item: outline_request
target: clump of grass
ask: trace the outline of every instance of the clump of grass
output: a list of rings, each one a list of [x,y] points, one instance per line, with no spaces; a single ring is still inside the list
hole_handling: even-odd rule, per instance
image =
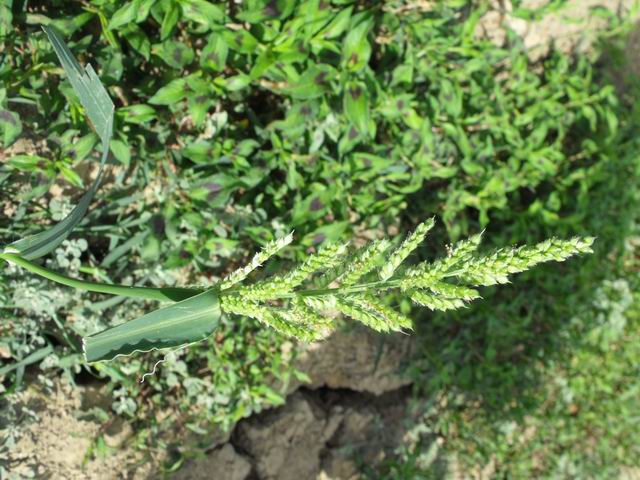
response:
[[[403,268],[402,263],[419,245],[435,221],[431,219],[419,225],[398,247],[392,248],[390,240],[375,241],[351,252],[346,244],[328,245],[308,257],[303,263],[287,272],[252,283],[245,281],[251,273],[292,242],[291,234],[270,243],[252,259],[247,266],[235,271],[208,290],[195,288],[173,289],[144,288],[86,282],[57,274],[35,264],[13,253],[0,253],[0,258],[17,264],[46,278],[76,288],[119,295],[176,301],[172,305],[159,309],[138,319],[85,338],[83,342],[86,361],[104,360],[140,351],[179,346],[204,339],[216,329],[222,312],[251,317],[284,335],[304,341],[322,339],[334,325],[327,312],[338,312],[380,332],[412,330],[411,320],[380,300],[380,294],[396,289],[416,304],[434,310],[455,310],[480,297],[476,287],[507,283],[509,275],[522,272],[547,261],[563,261],[576,254],[590,253],[594,239],[590,237],[566,240],[552,239],[534,245],[499,249],[489,254],[477,254],[481,236],[477,235],[454,245],[444,258]]]
[[[291,234],[270,243],[246,266],[234,272],[210,289],[186,288],[150,288],[89,282],[67,277],[31,262],[55,249],[70,233],[84,215],[98,186],[100,174],[75,209],[58,224],[40,233],[15,242],[0,252],[0,259],[16,264],[50,280],[75,288],[116,295],[169,301],[173,303],[134,320],[82,339],[85,360],[89,362],[111,359],[134,352],[176,347],[202,340],[216,330],[223,312],[251,317],[287,336],[309,341],[322,338],[333,324],[326,315],[329,310],[336,311],[381,332],[411,330],[411,320],[380,301],[379,296],[388,290],[398,290],[417,304],[433,310],[450,310],[464,307],[466,303],[480,297],[475,287],[507,282],[509,275],[527,270],[538,264],[552,260],[563,261],[575,254],[590,252],[594,238],[552,239],[535,245],[500,249],[488,255],[477,255],[481,234],[453,245],[446,257],[430,263],[426,262],[407,268],[400,267],[423,240],[434,224],[433,218],[421,224],[395,249],[389,239],[376,240],[351,253],[346,244],[328,245],[288,272],[253,283],[244,283],[251,273],[293,241]],[[99,132],[103,145],[102,168],[108,153],[111,139],[114,107],[108,95],[92,68],[82,69],[55,30],[45,27],[46,32],[88,116]]]

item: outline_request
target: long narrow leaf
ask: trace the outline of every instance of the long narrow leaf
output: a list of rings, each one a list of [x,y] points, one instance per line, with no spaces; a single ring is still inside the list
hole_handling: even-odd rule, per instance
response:
[[[188,299],[154,311],[142,317],[108,329],[91,336],[83,338],[83,349],[87,363],[112,359],[120,355],[129,355],[136,351],[143,352],[159,349],[179,346],[196,342],[205,339],[218,327],[221,313],[219,297],[215,291],[210,290]]]
[[[52,44],[69,80],[95,129],[102,142],[102,155],[97,177],[89,189],[81,198],[79,202],[69,215],[57,224],[42,232],[19,240],[6,247],[4,251],[18,254],[29,261],[38,258],[52,251],[65,239],[84,216],[99,186],[104,166],[107,160],[113,127],[114,105],[104,87],[92,67],[88,64],[84,71],[59,35],[52,27],[44,26],[44,30]]]
[[[28,261],[18,255],[7,253],[0,253],[0,259],[13,263],[33,273],[50,280],[69,287],[79,289],[100,293],[129,297],[165,301],[167,300],[177,302],[195,296],[204,290],[197,288],[159,287],[141,287],[92,282],[80,279],[75,279],[58,273],[41,266]]]
[[[1,368],[0,369],[0,377],[5,375],[18,368],[25,367],[29,365],[37,362],[43,359],[53,351],[53,347],[50,344],[32,353],[23,359],[17,362],[9,364]]]

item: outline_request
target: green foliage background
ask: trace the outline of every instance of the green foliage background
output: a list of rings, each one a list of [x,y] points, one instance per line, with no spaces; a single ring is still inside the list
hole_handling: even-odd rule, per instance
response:
[[[549,373],[576,360],[594,371],[628,372],[611,353],[638,323],[630,321],[602,353],[615,367],[600,366],[583,346],[582,336],[597,326],[596,294],[636,268],[624,263],[625,241],[633,236],[637,198],[637,97],[632,83],[617,91],[613,82],[622,57],[618,37],[601,46],[606,62],[587,55],[571,57],[552,49],[539,63],[531,63],[521,40],[511,31],[504,48],[474,35],[487,4],[465,0],[442,1],[425,10],[408,1],[288,0],[219,3],[200,0],[68,1],[33,2],[4,0],[0,7],[0,232],[4,244],[64,215],[71,197],[91,180],[91,150],[97,143],[39,25],[52,24],[61,31],[81,62],[93,64],[117,105],[116,125],[108,180],[79,231],[47,260],[48,266],[114,282],[153,285],[208,284],[246,261],[259,246],[294,229],[299,242],[280,261],[299,260],[324,242],[387,236],[435,215],[441,220],[425,254],[432,259],[436,246],[485,229],[490,246],[539,241],[550,236],[597,235],[596,256],[530,273],[505,291],[483,290],[485,301],[458,315],[430,315],[417,321],[420,351],[410,367],[419,397],[441,395],[461,403],[445,411],[434,430],[451,433],[451,446],[470,466],[496,456],[507,473],[552,472],[555,456],[541,467],[517,460],[494,419],[507,417],[517,423],[543,405]],[[78,336],[130,319],[149,308],[144,302],[102,298],[50,285],[9,268],[0,272],[0,374],[7,394],[41,374],[41,382],[61,373],[74,381],[96,377],[109,381],[115,412],[137,420],[139,436],[160,444],[174,440],[175,427],[197,432],[231,424],[265,405],[282,402],[280,387],[294,374],[288,343],[251,322],[226,319],[220,333],[202,344],[182,351],[141,386],[139,372],[149,371],[159,356],[136,357],[90,370],[81,365]],[[636,448],[621,441],[627,431],[624,423],[610,441],[592,465],[581,457],[570,460],[584,469],[638,462]],[[609,15],[610,27],[622,35],[630,26]],[[414,468],[415,449],[403,465],[390,465],[388,469]],[[523,17],[542,14],[521,10]]]

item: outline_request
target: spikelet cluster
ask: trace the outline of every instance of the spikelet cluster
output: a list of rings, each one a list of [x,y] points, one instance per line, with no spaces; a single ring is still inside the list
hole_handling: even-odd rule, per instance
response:
[[[315,274],[337,266],[346,250],[347,244],[332,244],[311,255],[299,266],[295,268],[289,273],[284,275],[280,275],[262,282],[239,288],[240,295],[249,300],[265,300],[274,298],[292,291]]]
[[[386,240],[377,240],[362,248],[355,257],[353,261],[346,266],[346,270],[340,278],[340,284],[343,286],[348,286],[356,284],[359,279],[370,272],[375,268],[380,266],[380,255],[390,247],[390,241]]]
[[[348,244],[331,244],[321,249],[316,253],[309,256],[302,265],[292,270],[286,277],[286,281],[292,288],[298,286],[315,274],[321,272],[332,269],[338,266],[347,250]]]
[[[501,249],[490,255],[474,259],[466,263],[464,271],[459,277],[464,281],[469,284],[486,286],[498,284],[508,283],[508,275],[525,271],[540,263],[551,261],[561,262],[578,253],[591,253],[592,238],[583,239],[576,237],[567,241],[553,238],[537,244],[531,247],[526,246],[509,249]]]
[[[407,270],[400,284],[400,288],[403,290],[411,289],[417,286],[426,288],[433,283],[437,282],[459,266],[471,260],[480,245],[482,234],[477,234],[469,238],[458,242],[453,246],[448,248],[448,255],[432,263],[424,262]]]
[[[241,282],[252,272],[261,266],[279,251],[288,245],[293,241],[293,234],[292,232],[285,236],[267,243],[261,251],[254,255],[254,256],[249,264],[242,268],[233,272],[221,281],[220,286],[221,290],[227,289]]]
[[[439,310],[444,311],[457,309],[466,306],[463,300],[459,298],[449,298],[436,295],[422,291],[410,291],[409,294],[411,299],[417,304],[428,308],[431,310]]]
[[[384,319],[385,330],[413,330],[413,323],[411,319],[393,309],[393,308],[387,305],[371,294],[360,295],[354,301],[363,308],[373,312],[380,317]]]
[[[431,219],[419,225],[394,251],[389,240],[377,240],[352,253],[348,253],[346,244],[327,245],[288,272],[253,284],[241,284],[249,274],[291,241],[290,235],[269,244],[247,266],[228,276],[220,283],[221,308],[228,313],[252,317],[285,335],[305,341],[312,341],[324,337],[333,326],[335,314],[348,317],[381,332],[412,330],[412,321],[382,300],[381,294],[393,289],[408,297],[416,304],[432,310],[447,311],[465,307],[468,303],[481,297],[476,287],[509,282],[509,275],[527,270],[540,263],[551,261],[563,261],[576,254],[590,253],[594,238],[551,239],[532,246],[503,248],[482,256],[477,253],[482,234],[475,235],[448,248],[446,256],[432,262],[424,262],[403,269],[402,264],[419,245],[435,224]]]
[[[303,299],[298,297],[291,301],[292,308],[301,319],[305,323],[309,325],[331,328],[333,320],[330,316],[319,313],[322,309],[310,307]]]
[[[296,338],[303,341],[312,341],[319,337],[319,332],[299,317],[295,315],[294,310],[280,310],[274,307],[267,306],[252,302],[248,302],[240,297],[235,295],[228,295],[221,298],[221,306],[223,310],[229,313],[253,318],[287,336]]]
[[[480,298],[480,296],[477,290],[464,286],[451,284],[444,282],[433,282],[427,286],[435,294],[445,298],[458,298],[465,301],[471,301]]]
[[[428,232],[432,229],[435,224],[435,219],[432,218],[426,222],[421,223],[414,232],[407,236],[403,243],[394,251],[380,270],[379,274],[380,280],[387,280],[392,277],[395,272],[400,265],[424,240]]]

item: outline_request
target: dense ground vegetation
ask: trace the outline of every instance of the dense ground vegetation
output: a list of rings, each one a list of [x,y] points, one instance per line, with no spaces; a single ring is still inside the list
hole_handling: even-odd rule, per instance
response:
[[[325,242],[379,238],[408,230],[435,214],[439,221],[421,254],[430,259],[442,253],[437,246],[486,229],[485,241],[491,246],[540,241],[550,236],[597,235],[595,256],[529,273],[504,291],[483,290],[485,301],[457,315],[414,315],[420,348],[409,368],[417,398],[430,398],[415,438],[384,471],[391,477],[430,474],[450,457],[467,469],[491,463],[502,476],[605,474],[638,463],[638,447],[632,440],[637,424],[638,369],[637,264],[635,260],[637,187],[637,86],[630,77],[620,86],[625,25],[611,16],[610,23],[621,35],[599,45],[597,55],[570,56],[555,50],[533,64],[520,38],[511,31],[504,47],[477,36],[478,23],[487,7],[480,1],[446,0],[423,8],[416,2],[293,1],[208,3],[201,0],[68,1],[30,2],[15,0],[0,5],[0,235],[3,244],[61,218],[95,173],[91,150],[97,143],[39,25],[50,24],[62,31],[78,59],[94,65],[116,103],[116,128],[107,180],[80,229],[46,260],[47,266],[104,281],[158,286],[196,284],[206,286],[242,264],[262,245],[294,229],[299,240],[280,257],[281,266],[302,259]],[[112,391],[112,412],[136,421],[140,447],[164,446],[182,432],[202,433],[283,401],[278,387],[297,375],[279,336],[249,320],[224,318],[222,331],[205,342],[179,352],[142,385],[137,381],[161,356],[150,354],[92,368],[84,367],[77,338],[149,310],[149,303],[74,292],[7,268],[0,271],[0,350],[3,395],[62,374],[73,382],[105,381]]]

